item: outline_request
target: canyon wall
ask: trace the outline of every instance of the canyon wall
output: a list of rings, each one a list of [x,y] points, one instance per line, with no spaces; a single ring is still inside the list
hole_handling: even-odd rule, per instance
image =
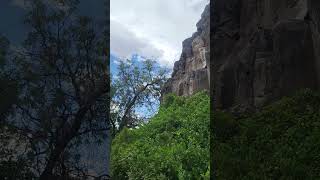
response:
[[[194,93],[204,89],[209,90],[209,81],[208,76],[210,56],[210,7],[208,4],[202,14],[200,20],[197,24],[197,31],[189,38],[183,41],[182,45],[183,47],[181,56],[179,61],[176,61],[174,65],[172,76],[165,85],[163,89],[163,94],[172,93],[181,96],[188,96],[194,94]]]
[[[300,89],[307,88],[319,90],[320,84],[320,0],[212,0],[211,7],[207,6],[200,20],[197,24],[198,31],[190,38],[183,41],[183,49],[180,60],[175,63],[172,75],[163,89],[164,94],[172,92],[178,95],[187,96],[204,89],[210,88],[214,109],[221,109],[236,112],[256,111],[265,105],[278,99],[283,96],[290,95]],[[210,55],[210,46],[212,50]]]
[[[211,21],[211,41],[212,51],[210,64],[212,89],[215,109],[223,109],[235,112],[254,111],[271,102],[283,96],[291,94],[300,89],[304,88],[319,89],[320,83],[320,33],[319,35],[320,25],[320,0],[222,0],[215,0],[213,6],[213,15]]]

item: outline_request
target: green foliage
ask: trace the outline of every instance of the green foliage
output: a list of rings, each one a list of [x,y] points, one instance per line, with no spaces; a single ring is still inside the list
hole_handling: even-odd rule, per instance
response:
[[[161,67],[153,60],[149,59],[139,63],[135,61],[129,59],[125,61],[121,61],[118,67],[118,72],[116,78],[113,79],[111,84],[112,88],[111,95],[112,99],[111,114],[111,122],[113,126],[112,130],[112,134],[115,135],[125,127],[134,127],[138,125],[144,119],[146,119],[153,115],[158,106],[162,88],[167,79],[167,70]],[[140,113],[141,109],[148,109],[147,113],[142,114]],[[117,128],[116,124],[120,124]]]
[[[0,121],[1,121],[9,114],[13,104],[17,101],[18,88],[15,82],[11,81],[0,76],[0,100],[1,98],[0,107]]]
[[[11,110],[12,106],[16,101],[17,99],[17,95],[18,91],[16,83],[7,77],[6,71],[4,68],[7,59],[6,56],[8,52],[7,53],[10,44],[8,40],[4,37],[0,35],[0,123],[2,123],[2,120],[8,115],[10,110]]]
[[[209,97],[204,91],[188,98],[169,95],[165,98],[160,107],[158,114],[153,117],[149,122],[136,129],[123,129],[115,138],[112,143],[111,162],[111,169],[112,179],[155,179],[159,180],[164,179],[209,179],[209,111]]]
[[[6,52],[8,48],[9,43],[7,39],[1,35],[0,36],[0,67],[2,67],[4,63],[5,59]]]
[[[242,118],[237,119],[225,113],[220,112],[216,112],[214,121],[212,142],[213,148],[211,153],[214,166],[214,178],[226,180],[231,179],[320,179],[320,117],[320,95],[312,92],[309,90],[304,90],[291,97],[286,97],[279,101],[267,107],[261,112]]]
[[[0,123],[0,179],[16,180],[24,179],[28,180],[29,179],[33,179],[34,175],[31,171],[29,161],[27,158],[20,156],[25,153],[23,151],[27,148],[26,145],[26,139],[22,137],[17,134],[17,131],[7,126],[3,123]]]
[[[35,178],[34,174],[33,174],[27,166],[26,161],[20,159],[20,160],[15,161],[11,160],[7,161],[1,161],[0,164],[0,177],[4,179],[11,180],[30,180]]]

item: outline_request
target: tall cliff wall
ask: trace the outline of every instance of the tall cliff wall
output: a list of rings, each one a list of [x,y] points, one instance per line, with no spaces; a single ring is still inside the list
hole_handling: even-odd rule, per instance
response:
[[[208,4],[202,14],[200,21],[197,24],[197,31],[189,38],[183,41],[182,45],[183,47],[181,56],[179,61],[175,62],[173,70],[172,76],[165,85],[163,89],[163,94],[174,93],[180,96],[186,96],[191,95],[198,91],[206,89],[209,90],[209,78],[208,72],[210,57],[210,19],[210,7]]]
[[[254,111],[269,103],[303,88],[310,88],[318,91],[320,87],[320,0],[212,0],[211,11],[208,5],[202,15],[201,20],[197,23],[198,31],[192,37],[183,41],[183,49],[180,60],[175,63],[172,76],[166,84],[163,90],[164,94],[171,92],[186,96],[203,89],[209,89],[210,83],[215,109],[222,109],[235,112]],[[210,45],[212,49],[210,56]],[[212,15],[210,20],[210,10]]]
[[[304,88],[319,89],[320,85],[320,0],[214,0],[213,9],[211,36],[211,41],[212,51],[210,64],[211,74],[211,80],[215,109],[225,109],[238,112],[255,110],[283,96],[288,95],[299,89]]]

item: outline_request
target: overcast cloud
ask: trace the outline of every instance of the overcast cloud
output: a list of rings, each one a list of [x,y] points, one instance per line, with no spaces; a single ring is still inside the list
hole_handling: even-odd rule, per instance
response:
[[[177,61],[180,56],[183,40],[191,36],[196,30],[196,24],[200,18],[206,4],[208,4],[209,0],[126,0],[111,0],[111,16],[110,14],[111,22],[111,52],[117,56],[122,57],[129,57],[134,53],[150,58],[157,58],[160,64],[172,67],[174,62]]]

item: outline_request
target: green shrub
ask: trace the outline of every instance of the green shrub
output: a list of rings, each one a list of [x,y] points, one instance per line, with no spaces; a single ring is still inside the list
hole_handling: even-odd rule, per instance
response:
[[[124,129],[121,133],[117,135],[112,144],[111,161],[111,169],[112,179],[149,179],[154,179],[158,180],[165,179],[209,179],[209,118],[210,114],[209,103],[209,97],[204,91],[187,98],[168,95],[162,103],[158,113],[147,123],[136,129]]]
[[[22,159],[21,159],[14,161],[15,160],[1,161],[0,162],[0,175],[1,179],[10,180],[30,180],[35,178],[34,174],[31,172],[30,167],[28,167],[27,161]]]
[[[232,116],[221,112],[215,114],[215,120],[221,129],[215,132],[215,126],[213,129],[212,155],[214,175],[215,179],[221,179],[225,180],[232,179],[320,179],[320,95],[312,92],[309,90],[299,91],[294,97],[286,97],[279,101],[267,107],[261,112],[251,115],[246,115],[248,118],[232,119]],[[238,127],[238,130],[230,134],[230,127]],[[224,139],[220,137],[229,137]],[[229,119],[226,121],[222,120]]]

